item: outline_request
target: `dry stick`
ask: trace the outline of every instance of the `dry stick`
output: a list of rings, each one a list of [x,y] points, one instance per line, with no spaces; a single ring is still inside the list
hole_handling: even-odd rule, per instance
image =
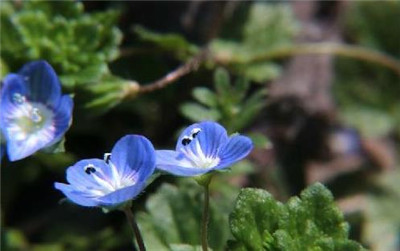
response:
[[[289,47],[277,48],[263,54],[260,54],[254,57],[242,59],[233,58],[228,55],[210,55],[209,49],[203,49],[200,53],[183,65],[179,67],[162,78],[146,85],[141,85],[139,88],[139,93],[146,93],[161,89],[170,84],[176,81],[183,76],[198,68],[201,63],[208,59],[212,60],[217,63],[224,65],[253,63],[288,57],[298,55],[311,54],[330,54],[344,56],[357,59],[379,64],[384,66],[392,70],[400,76],[400,61],[395,58],[383,53],[370,49],[357,46],[332,43],[297,44],[293,47]],[[137,95],[137,89],[133,88],[132,92]],[[130,96],[129,91],[126,96]]]
[[[154,91],[163,88],[169,84],[170,84],[176,81],[183,76],[197,69],[201,63],[203,63],[207,58],[209,53],[207,49],[203,49],[200,53],[183,65],[182,65],[162,78],[154,82],[144,85],[140,86],[139,93],[146,93]]]

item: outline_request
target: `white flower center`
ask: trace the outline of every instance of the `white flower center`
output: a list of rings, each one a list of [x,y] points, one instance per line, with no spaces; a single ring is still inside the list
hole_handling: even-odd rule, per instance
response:
[[[42,136],[51,138],[52,135],[46,135],[55,132],[55,127],[53,121],[53,112],[42,103],[32,102],[27,101],[25,96],[18,93],[13,94],[13,102],[15,105],[13,112],[8,114],[6,119],[9,121],[9,125],[7,129],[9,135],[12,135],[13,138],[18,141],[22,141],[26,140],[31,136],[37,134],[42,134],[45,128],[46,134]]]
[[[195,167],[202,168],[211,168],[216,166],[219,164],[220,160],[218,156],[206,156],[203,152],[200,145],[198,140],[190,142],[195,145],[196,150],[195,152],[189,147],[185,147],[181,148],[181,150]]]
[[[84,167],[84,172],[92,177],[96,182],[99,186],[95,188],[86,188],[92,195],[96,196],[103,196],[123,188],[134,185],[136,182],[136,178],[134,174],[122,176],[118,171],[115,165],[110,161],[106,164],[108,164],[111,169],[111,175],[106,175],[101,168],[96,168],[93,164],[89,164]]]

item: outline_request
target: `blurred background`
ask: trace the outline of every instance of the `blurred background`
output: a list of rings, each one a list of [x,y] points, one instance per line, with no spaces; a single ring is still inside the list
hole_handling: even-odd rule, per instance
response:
[[[25,62],[45,58],[55,69],[62,81],[64,92],[73,94],[75,103],[73,123],[59,149],[58,153],[39,153],[20,161],[10,163],[5,155],[1,161],[1,250],[131,250],[131,235],[122,213],[116,212],[105,214],[99,209],[79,207],[62,200],[62,194],[53,188],[54,181],[65,182],[65,168],[84,158],[102,158],[120,137],[130,133],[141,134],[151,139],[156,148],[173,148],[180,130],[193,122],[209,119],[223,124],[230,133],[239,132],[252,137],[256,147],[247,159],[232,167],[232,172],[217,177],[211,185],[212,203],[210,246],[215,250],[223,250],[230,235],[227,218],[240,187],[257,187],[266,189],[282,202],[318,180],[331,190],[351,227],[350,236],[372,250],[389,251],[400,250],[400,176],[398,158],[400,138],[400,1],[338,1],[229,1],[144,2],[94,1],[1,1],[0,46],[2,79],[8,72],[16,72]],[[149,250],[170,250],[173,243],[199,244],[199,222],[201,211],[201,190],[192,181],[164,175],[153,182],[135,202],[133,206]],[[172,83],[159,89],[146,88],[182,65],[187,71]],[[145,88],[131,88],[138,83]]]

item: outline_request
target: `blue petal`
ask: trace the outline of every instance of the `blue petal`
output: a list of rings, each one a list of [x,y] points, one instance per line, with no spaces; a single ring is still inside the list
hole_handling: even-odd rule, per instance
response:
[[[74,165],[69,167],[66,172],[67,180],[76,190],[84,192],[86,191],[90,191],[91,189],[102,190],[104,189],[104,186],[100,184],[94,179],[93,175],[87,174],[84,169],[89,165],[93,165],[97,170],[98,174],[101,175],[102,180],[107,181],[111,181],[112,176],[110,168],[103,160],[99,159],[86,159],[78,162]]]
[[[197,123],[190,126],[183,131],[179,138],[176,146],[176,150],[184,152],[188,150],[192,152],[196,155],[203,154],[207,157],[215,157],[218,153],[219,147],[225,143],[228,139],[227,133],[224,127],[219,124],[215,122],[209,121],[204,121],[206,122]],[[186,145],[181,144],[184,137],[192,137],[191,142]],[[202,130],[193,138],[192,135],[193,130],[198,129]],[[200,145],[202,153],[199,152],[199,150],[196,146],[196,140]]]
[[[49,139],[45,137],[33,136],[32,136],[22,141],[17,141],[12,139],[12,138],[7,137],[7,153],[10,161],[16,161],[24,158],[33,154],[42,148],[46,145]]]
[[[243,136],[239,135],[235,135],[230,137],[226,144],[222,146],[220,151],[219,153],[220,163],[213,169],[222,169],[227,167],[244,158],[250,153],[253,148],[253,144],[250,138]]]
[[[68,129],[72,121],[73,102],[70,96],[68,95],[63,95],[61,98],[59,105],[54,112],[54,125],[56,129],[53,140],[46,145],[50,146],[59,141],[63,136]]]
[[[25,80],[24,80],[22,76],[15,74],[10,73],[6,76],[3,81],[3,85],[1,89],[0,103],[1,107],[2,114],[17,105],[19,105],[15,103],[14,96],[16,94],[20,94],[18,95],[26,96],[29,92],[26,86]]]
[[[81,192],[74,190],[74,187],[70,185],[56,182],[55,184],[54,182],[54,187],[62,192],[67,198],[73,202],[82,206],[93,207],[93,206],[97,206],[98,204],[99,203],[94,200],[86,197]]]
[[[26,82],[29,92],[29,101],[39,102],[45,104],[50,107],[54,104],[58,105],[61,94],[61,85],[59,80],[54,70],[47,62],[43,60],[38,60],[40,61],[35,61],[25,64],[19,72],[19,74],[24,76],[26,78]]]
[[[110,193],[104,196],[98,198],[100,205],[106,206],[110,206],[122,203],[126,201],[130,200],[134,198],[143,190],[145,186],[145,182],[141,182],[131,186],[125,187]]]
[[[142,136],[138,135],[127,135],[120,139],[115,145],[112,150],[111,157],[111,161],[116,167],[119,172],[122,176],[134,174],[138,178],[137,182],[141,182],[146,180],[154,171],[155,167],[155,151],[153,146],[150,141],[146,138]]]
[[[212,169],[201,168],[195,167],[192,162],[185,157],[182,153],[176,151],[166,150],[156,150],[156,165],[157,169],[176,175],[181,176],[194,176],[198,175],[203,174],[211,170]]]

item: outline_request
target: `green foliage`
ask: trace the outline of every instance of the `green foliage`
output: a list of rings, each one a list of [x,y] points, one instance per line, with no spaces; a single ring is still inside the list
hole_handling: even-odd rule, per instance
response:
[[[344,58],[336,61],[336,73],[333,91],[340,106],[344,111],[355,111],[360,116],[347,116],[346,119],[363,131],[369,132],[371,125],[379,124],[385,127],[387,131],[379,131],[380,136],[381,135],[396,127],[400,132],[400,119],[398,111],[400,104],[398,97],[398,93],[400,93],[399,76],[388,69],[360,61],[356,61]],[[365,1],[352,2],[344,20],[345,27],[344,28],[349,40],[363,46],[367,46],[386,53],[400,60],[400,48],[399,50],[400,33],[397,26],[391,25],[398,22],[398,18],[400,14],[400,1],[388,1],[380,3]],[[367,123],[358,123],[357,117],[361,116],[364,118],[369,118]],[[378,117],[374,116],[380,113]]]
[[[148,250],[197,250],[193,246],[200,245],[200,232],[202,209],[202,190],[196,183],[183,180],[180,183],[179,189],[173,185],[163,184],[158,191],[147,200],[146,205],[147,213],[141,212],[137,214],[137,219],[143,235]],[[226,214],[218,207],[216,203],[211,203],[209,230],[209,245],[214,250],[222,250],[228,237],[229,233],[227,226],[227,221]],[[192,249],[182,249],[183,247],[178,248],[177,244],[185,244]]]
[[[210,46],[213,53],[218,60],[228,63],[232,63],[232,69],[253,81],[258,82],[264,82],[276,78],[280,72],[280,67],[276,64],[271,62],[251,63],[252,59],[259,56],[261,54],[265,54],[277,48],[291,45],[294,36],[297,31],[297,25],[291,9],[288,5],[280,3],[264,2],[256,2],[250,6],[247,20],[242,27],[240,36],[237,40],[227,39],[217,39],[212,42]]]
[[[365,211],[363,215],[364,225],[364,229],[362,238],[363,242],[367,243],[371,246],[371,250],[382,250],[393,251],[398,250],[398,238],[400,234],[400,217],[398,210],[400,207],[400,185],[399,187],[400,172],[397,166],[395,170],[381,174],[374,180],[374,185],[372,189],[369,189],[366,195],[366,204]]]
[[[16,71],[26,62],[39,59],[46,59],[61,76],[64,87],[73,87],[80,84],[98,81],[107,67],[107,63],[116,58],[118,54],[118,49],[122,36],[116,25],[118,12],[113,10],[89,14],[84,12],[82,3],[75,1],[21,1],[19,2],[3,2],[1,10],[1,53],[2,61],[6,63],[10,71]]]
[[[304,190],[299,197],[293,197],[285,205],[277,201],[267,192],[259,189],[244,188],[239,195],[234,209],[230,216],[230,224],[232,233],[236,240],[229,243],[231,250],[344,250],[363,250],[362,246],[356,242],[348,239],[348,225],[344,220],[341,212],[334,203],[333,197],[329,190],[322,185],[318,183]]]
[[[243,78],[238,78],[232,85],[228,72],[222,68],[218,68],[215,72],[214,77],[214,86],[215,92],[205,87],[197,87],[193,90],[192,95],[200,104],[192,102],[183,104],[180,108],[183,115],[190,120],[196,122],[209,119],[212,120],[219,121],[226,126],[229,132],[235,132],[240,130],[251,123],[252,121],[265,105],[265,89],[262,89],[255,92],[248,96],[246,95],[249,91],[249,82]]]
[[[160,34],[149,30],[141,26],[135,26],[134,29],[135,34],[142,40],[148,42],[152,43],[161,49],[175,54],[176,57],[182,60],[184,60],[196,54],[199,50],[197,46],[187,41],[182,35],[173,33]]]

